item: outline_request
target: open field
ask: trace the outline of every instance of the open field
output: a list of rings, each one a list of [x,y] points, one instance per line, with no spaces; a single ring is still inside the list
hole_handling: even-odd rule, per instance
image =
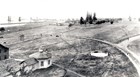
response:
[[[116,49],[115,49],[110,46],[95,41],[83,40],[76,39],[78,38],[85,37],[83,38],[89,37],[98,39],[105,40],[115,43],[124,38],[128,36],[124,31],[123,29],[125,29],[129,32],[129,36],[135,35],[139,29],[139,28],[136,23],[132,22],[124,21],[125,22],[114,23],[113,25],[106,23],[107,24],[95,25],[75,25],[70,28],[67,27],[69,26],[62,26],[50,25],[47,23],[30,24],[27,26],[32,26],[36,25],[36,28],[30,28],[21,30],[17,29],[9,33],[4,34],[3,37],[5,38],[0,38],[0,42],[2,45],[5,41],[6,43],[5,45],[9,47],[10,49],[10,56],[11,58],[24,59],[28,58],[29,55],[35,52],[38,52],[38,49],[42,46],[47,49],[53,54],[53,61],[57,63],[61,64],[67,68],[72,70],[83,75],[83,71],[88,73],[84,74],[90,77],[93,75],[96,77],[100,77],[102,75],[108,77],[112,77],[112,74],[114,77],[117,75],[121,75],[117,77],[124,77],[122,76],[129,77],[137,77],[136,69],[133,66],[133,65],[126,56]],[[102,59],[91,58],[88,54],[90,50],[100,50],[104,51],[107,50],[110,54],[111,55]],[[65,41],[73,45],[79,50],[79,54],[75,55],[77,52],[74,48],[67,44]],[[72,56],[77,56],[77,58],[69,67],[69,61],[74,57]],[[25,36],[24,41],[20,41],[18,37],[22,34],[26,35]],[[89,70],[93,70],[94,71],[89,71]],[[99,72],[95,72],[95,70],[97,71]],[[132,25],[137,25],[135,26]],[[84,56],[85,58],[82,57]],[[100,67],[105,67],[103,68]]]
[[[5,28],[5,32],[4,33],[0,33],[0,35],[10,33],[21,31],[31,29],[38,28],[45,25],[49,25],[51,23],[47,22],[49,23],[39,22],[24,22],[26,23],[22,23],[16,24],[17,23],[11,24],[5,24],[1,26],[0,27],[4,27]],[[9,27],[8,28],[8,26],[9,26]]]
[[[140,48],[140,39],[136,39],[138,40],[135,40],[129,43],[127,47],[128,47],[129,50],[133,51],[133,53],[136,53],[139,57],[140,55],[140,50],[139,52]]]
[[[90,37],[94,38],[108,41],[113,43],[117,43],[121,40],[131,36],[139,34],[140,27],[138,23],[125,21],[123,22],[122,22],[111,24],[105,24],[97,25],[89,27],[85,27],[81,29],[78,29],[72,32],[67,33],[65,34],[69,37],[76,37],[74,36],[79,37]],[[78,32],[80,33],[82,34],[78,34]]]
[[[78,54],[73,54],[77,52],[72,49],[74,48],[70,47],[67,47],[65,50],[64,48],[60,49],[62,51],[58,51],[60,53],[67,50],[69,50],[70,51],[66,54],[67,53],[62,53],[66,55],[64,56],[62,56],[58,61],[57,59],[56,63],[62,65],[66,68],[70,69],[76,72],[81,74],[82,75],[89,77],[124,77],[122,76],[129,77],[138,77],[137,71],[133,69],[136,67],[133,67],[133,65],[125,55],[116,49],[112,47],[102,43],[96,41],[90,40],[79,40],[81,41],[77,43],[73,43],[79,52],[78,51]],[[89,54],[90,52],[95,50],[99,50],[103,52],[105,52],[105,51],[109,53],[109,56],[102,58],[93,57]],[[70,62],[72,58],[76,55],[77,56],[75,60],[72,62]],[[57,49],[53,51],[57,51],[58,49]]]

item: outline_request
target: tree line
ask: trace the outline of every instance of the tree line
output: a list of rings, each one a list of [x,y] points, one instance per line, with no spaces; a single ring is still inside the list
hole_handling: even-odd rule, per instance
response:
[[[80,24],[88,24],[86,23],[91,24],[93,24],[93,21],[94,23],[97,19],[96,14],[95,12],[92,17],[92,14],[87,13],[86,19],[85,20],[82,16],[80,19]]]
[[[96,14],[95,12],[92,17],[92,14],[88,13],[87,14],[87,15],[85,19],[82,17],[80,18],[80,22],[78,23],[83,24],[100,24],[108,22],[111,24],[113,24],[115,19],[110,19],[112,18],[101,19],[97,19]],[[116,19],[116,20],[120,20],[118,19]]]

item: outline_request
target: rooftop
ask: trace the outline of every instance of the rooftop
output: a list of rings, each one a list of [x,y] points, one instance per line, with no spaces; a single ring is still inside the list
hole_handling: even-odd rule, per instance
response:
[[[27,59],[21,62],[20,64],[25,63],[26,63],[27,66],[29,66],[37,63],[38,62],[37,59],[33,58],[28,58],[30,59]]]
[[[0,47],[2,47],[6,49],[10,49],[9,48],[1,44],[0,43]]]
[[[34,53],[29,56],[30,57],[38,59],[48,59],[52,57],[52,54],[44,51],[40,52],[38,52]]]

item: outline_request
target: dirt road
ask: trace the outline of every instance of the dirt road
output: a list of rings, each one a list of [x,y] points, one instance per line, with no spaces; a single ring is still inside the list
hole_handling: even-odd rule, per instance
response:
[[[140,38],[140,35],[137,35],[139,36],[135,36],[128,39],[130,40],[127,39],[123,41],[122,42],[117,44],[119,47],[123,48],[123,50],[125,50],[127,54],[128,57],[131,57],[132,60],[131,60],[137,68],[137,70],[140,76],[140,52],[139,51],[135,52],[128,49],[128,47],[127,47],[129,43]]]

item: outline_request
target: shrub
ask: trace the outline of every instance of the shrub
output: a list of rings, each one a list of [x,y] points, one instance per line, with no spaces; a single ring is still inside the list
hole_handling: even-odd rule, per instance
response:
[[[4,26],[3,28],[2,26],[0,29],[1,32],[4,32],[5,30]]]
[[[111,24],[113,24],[113,21],[110,21]]]
[[[80,19],[80,24],[84,24],[84,20],[82,16]]]

